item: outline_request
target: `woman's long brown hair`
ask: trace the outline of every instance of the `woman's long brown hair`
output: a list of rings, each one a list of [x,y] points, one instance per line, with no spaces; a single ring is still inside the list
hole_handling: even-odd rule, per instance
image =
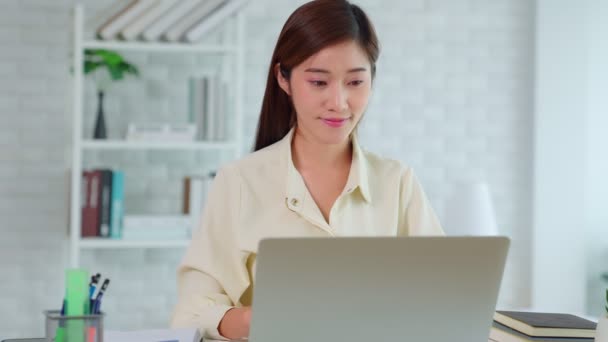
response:
[[[254,151],[260,150],[282,139],[296,123],[296,114],[289,96],[280,88],[275,73],[275,65],[280,62],[280,72],[283,77],[289,80],[293,68],[324,48],[348,40],[355,40],[370,59],[372,79],[375,75],[375,66],[379,53],[379,44],[373,25],[361,8],[344,0],[315,0],[301,6],[290,16],[282,29],[272,56],[268,72],[266,87],[258,123]]]

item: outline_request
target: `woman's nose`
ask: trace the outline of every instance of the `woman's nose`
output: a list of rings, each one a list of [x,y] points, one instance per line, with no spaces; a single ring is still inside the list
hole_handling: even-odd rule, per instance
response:
[[[348,97],[347,90],[340,85],[337,85],[330,90],[328,104],[331,110],[340,113],[344,112],[348,107],[347,101]]]

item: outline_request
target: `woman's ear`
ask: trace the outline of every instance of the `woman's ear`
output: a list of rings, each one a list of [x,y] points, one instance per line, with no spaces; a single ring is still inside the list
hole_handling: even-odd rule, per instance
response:
[[[282,75],[281,70],[280,63],[277,63],[274,67],[274,72],[277,79],[279,85],[284,92],[289,96],[291,96],[291,94],[289,80],[285,79],[286,78]]]

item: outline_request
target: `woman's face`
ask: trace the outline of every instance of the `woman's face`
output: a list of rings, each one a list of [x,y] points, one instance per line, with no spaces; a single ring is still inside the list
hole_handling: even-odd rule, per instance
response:
[[[368,57],[355,41],[348,41],[325,48],[292,69],[290,80],[284,79],[277,70],[277,78],[282,89],[291,96],[297,115],[298,133],[303,135],[307,138],[323,144],[339,144],[345,142],[359,121],[367,106],[371,91],[371,66]]]

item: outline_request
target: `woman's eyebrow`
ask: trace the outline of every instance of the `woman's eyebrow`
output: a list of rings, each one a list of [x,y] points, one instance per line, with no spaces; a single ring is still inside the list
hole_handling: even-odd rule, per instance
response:
[[[317,68],[309,68],[303,71],[306,71],[304,72],[319,73],[323,73],[328,74],[332,73],[329,70]],[[364,67],[357,67],[359,68],[354,68],[347,71],[348,73],[361,72],[365,72],[367,69]]]

